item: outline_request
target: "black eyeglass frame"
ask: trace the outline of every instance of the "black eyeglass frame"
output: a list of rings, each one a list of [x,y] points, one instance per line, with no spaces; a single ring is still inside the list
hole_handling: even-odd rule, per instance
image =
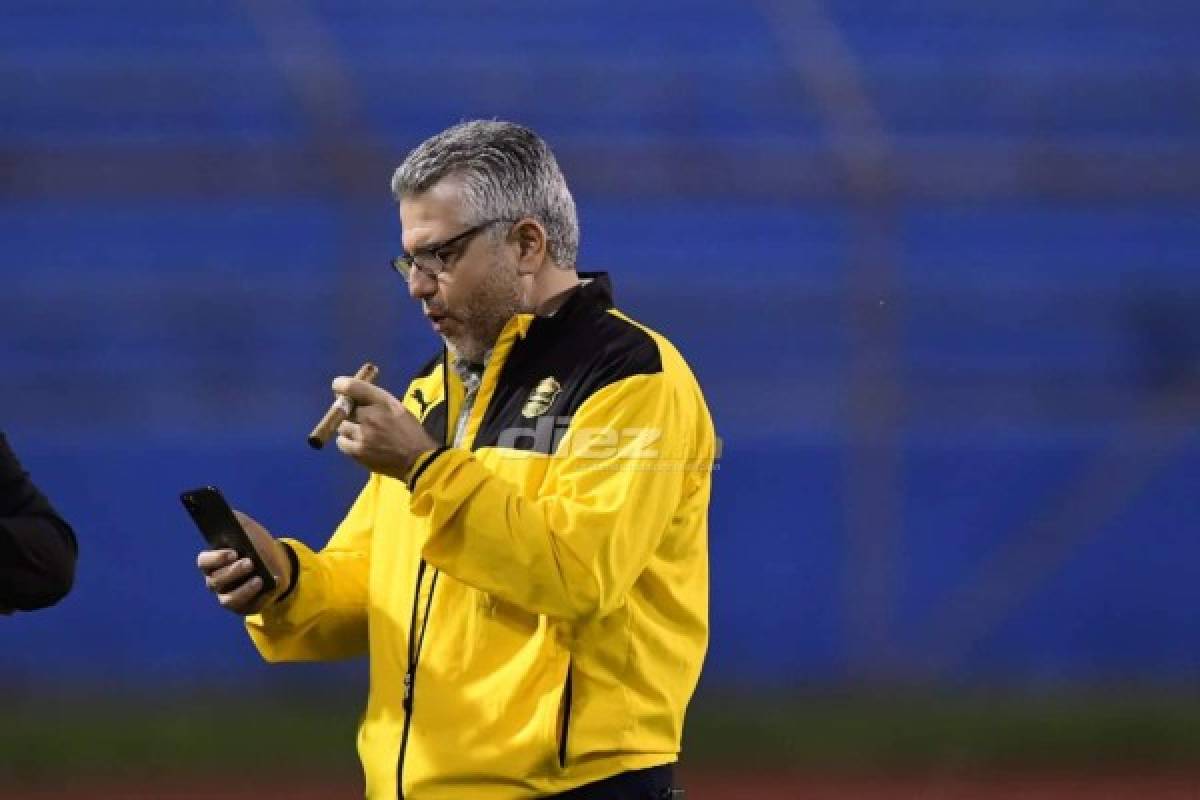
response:
[[[411,278],[413,271],[419,271],[434,280],[448,269],[446,261],[442,253],[455,246],[463,243],[492,225],[503,222],[511,222],[507,219],[500,218],[486,221],[473,226],[458,234],[441,242],[421,248],[412,254],[405,253],[390,260],[390,267],[408,282]],[[434,263],[420,263],[427,258],[431,258]]]

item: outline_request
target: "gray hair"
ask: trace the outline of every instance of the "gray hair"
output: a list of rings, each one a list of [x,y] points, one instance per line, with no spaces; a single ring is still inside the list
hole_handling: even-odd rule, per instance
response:
[[[454,177],[462,182],[463,205],[470,219],[463,220],[463,224],[478,224],[491,219],[517,220],[522,217],[533,217],[546,228],[548,257],[561,268],[575,266],[579,241],[579,226],[574,201],[554,156],[545,142],[529,128],[505,121],[474,120],[458,124],[426,140],[410,153],[392,177],[391,190],[397,201],[426,191],[445,178]]]

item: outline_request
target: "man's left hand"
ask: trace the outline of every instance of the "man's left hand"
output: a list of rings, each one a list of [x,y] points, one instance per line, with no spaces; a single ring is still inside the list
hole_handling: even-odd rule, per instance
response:
[[[337,394],[345,396],[356,405],[353,419],[342,422],[338,429],[337,446],[341,451],[372,471],[403,481],[422,452],[436,449],[439,445],[395,396],[383,389],[365,381],[345,376],[334,379],[333,389]]]

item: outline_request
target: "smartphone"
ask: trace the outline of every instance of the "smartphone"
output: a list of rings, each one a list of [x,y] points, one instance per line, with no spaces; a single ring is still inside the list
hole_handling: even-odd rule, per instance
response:
[[[254,566],[254,571],[250,577],[257,576],[262,580],[264,594],[273,592],[277,585],[274,577],[219,490],[214,487],[208,486],[186,491],[181,494],[183,505],[212,549],[232,549],[242,558],[249,558]]]

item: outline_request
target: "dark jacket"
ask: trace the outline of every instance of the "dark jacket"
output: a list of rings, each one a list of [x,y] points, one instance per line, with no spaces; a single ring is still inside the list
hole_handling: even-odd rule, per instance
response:
[[[76,539],[72,529],[31,481],[9,446],[4,436],[0,433],[0,611],[32,610],[52,605],[65,596],[73,584],[77,547]]]

